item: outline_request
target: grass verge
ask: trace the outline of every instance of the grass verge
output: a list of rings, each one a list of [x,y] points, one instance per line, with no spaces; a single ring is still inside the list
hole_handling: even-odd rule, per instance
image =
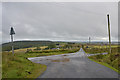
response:
[[[22,53],[21,56],[17,54],[16,53],[13,57],[12,53],[4,52],[2,56],[2,78],[36,78],[42,73],[46,70],[47,66],[42,64],[37,64],[32,62],[27,59],[27,57],[22,56]]]
[[[108,54],[102,55],[97,55],[91,56],[88,58],[98,63],[110,68],[115,71],[119,73],[120,75],[120,60],[119,62],[120,56],[120,51],[119,53],[120,47],[114,47],[112,48],[111,49],[111,53]],[[108,50],[110,49],[104,48],[94,48],[92,45],[92,49],[90,45],[90,48],[84,48],[85,52],[88,54],[93,54],[107,52],[108,53]]]
[[[90,60],[102,65],[103,65],[111,69],[120,74],[119,70],[118,70],[106,63],[97,61],[93,59],[92,59],[89,57],[88,57]]]
[[[54,50],[56,51],[52,50],[46,50],[46,53],[45,51],[41,52],[42,51],[38,52],[30,52],[25,54],[24,56],[27,57],[35,57],[44,56],[57,55],[61,54],[74,53],[78,51],[79,51],[79,47],[78,49],[73,49],[59,50]]]

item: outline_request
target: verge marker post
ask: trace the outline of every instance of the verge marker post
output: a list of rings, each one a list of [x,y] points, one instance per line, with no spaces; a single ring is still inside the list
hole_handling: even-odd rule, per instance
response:
[[[12,53],[14,56],[14,47],[13,40],[13,36],[15,33],[14,29],[13,28],[12,26],[10,32],[11,37],[12,47]]]

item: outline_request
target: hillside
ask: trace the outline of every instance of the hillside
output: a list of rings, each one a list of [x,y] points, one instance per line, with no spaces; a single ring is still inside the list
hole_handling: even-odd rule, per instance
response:
[[[40,46],[44,46],[52,44],[54,44],[54,42],[50,41],[15,41],[14,44],[14,49],[26,48]],[[10,42],[8,43],[6,43],[2,44],[2,51],[10,51],[11,49],[11,47],[12,43]]]

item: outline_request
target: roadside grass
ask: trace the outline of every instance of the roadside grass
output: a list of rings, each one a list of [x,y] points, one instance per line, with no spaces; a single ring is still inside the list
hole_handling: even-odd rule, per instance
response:
[[[95,48],[109,48],[109,45],[94,45],[96,46],[92,46]],[[118,45],[111,45],[112,48],[114,48],[118,47]]]
[[[108,52],[108,48],[84,48],[85,52],[89,54],[90,54],[103,53]]]
[[[33,78],[37,77],[46,70],[47,66],[46,68],[46,65],[38,64],[32,62],[27,59],[27,57],[23,57],[21,54],[21,57],[19,53],[19,55],[17,54],[16,53],[13,57],[12,53],[8,53],[4,52],[3,54],[2,52],[2,78]],[[38,74],[33,74],[36,73]]]
[[[93,59],[89,57],[88,57],[90,60],[102,65],[103,65],[115,71],[120,74],[120,71],[108,64],[104,62],[100,62]]]
[[[62,50],[56,51],[54,53],[53,49],[52,51],[53,52],[49,51],[46,53],[21,53],[21,51],[19,52],[18,50],[13,56],[11,52],[2,52],[2,76],[3,80],[5,78],[36,78],[40,75],[45,71],[47,67],[46,65],[34,63],[28,60],[27,58],[29,57],[33,57],[44,56],[55,55],[69,53],[73,53],[79,51],[79,47],[78,49],[68,50],[68,49],[61,51]]]
[[[53,50],[49,50],[37,51],[38,52],[35,51],[29,52],[24,55],[24,56],[33,57],[45,56],[56,55],[70,53],[74,53],[80,50],[79,49],[79,48],[75,49],[67,49]]]
[[[85,44],[84,47],[87,47],[88,46],[92,48],[109,48],[109,45],[101,44]],[[120,47],[120,45],[114,44],[112,44],[111,47],[113,48]]]
[[[108,54],[109,48],[108,44],[106,48],[106,45],[100,46],[102,45],[85,45],[84,48],[83,48],[86,53],[91,54],[102,53],[107,52]],[[120,48],[120,46],[118,45],[111,45],[112,51],[112,53],[117,52],[118,52],[118,48]],[[85,47],[89,46],[88,47],[88,48]]]
[[[120,51],[119,53],[120,47],[112,47],[112,53],[111,54],[101,55],[97,55],[88,57],[89,59],[103,65],[110,68],[115,71],[119,73],[120,75],[120,60],[119,62],[120,56]],[[84,49],[87,54],[91,54],[102,53],[107,52],[107,54],[109,49],[107,48],[84,48]]]

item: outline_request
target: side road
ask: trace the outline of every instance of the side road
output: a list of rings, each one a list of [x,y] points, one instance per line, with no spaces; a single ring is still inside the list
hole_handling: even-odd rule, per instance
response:
[[[83,49],[81,48],[79,52],[75,53],[68,54],[62,55],[58,55],[43,57],[34,58],[30,58],[28,59],[36,63],[46,64],[48,68],[47,69],[42,75],[37,78],[118,78],[118,73],[117,73],[114,71],[104,66],[99,64],[92,61],[87,58],[85,53]]]

